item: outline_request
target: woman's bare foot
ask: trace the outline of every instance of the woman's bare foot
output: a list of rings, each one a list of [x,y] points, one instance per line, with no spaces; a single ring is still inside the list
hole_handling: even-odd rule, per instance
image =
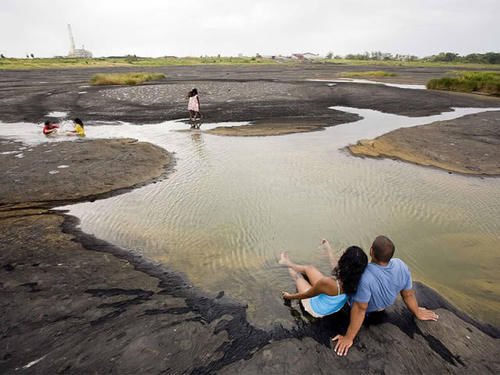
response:
[[[279,259],[279,264],[286,265],[286,266],[290,266],[291,261],[290,259],[289,252],[287,251],[283,251],[281,254],[280,261]]]
[[[333,250],[330,245],[328,241],[329,240],[323,239],[322,238],[321,243],[318,247],[329,259],[332,267],[335,267],[337,264],[337,259],[334,254]]]
[[[321,243],[318,247],[318,249],[324,252],[324,255],[329,255],[329,253],[333,252],[333,251],[328,241],[329,240],[323,239],[322,238]]]

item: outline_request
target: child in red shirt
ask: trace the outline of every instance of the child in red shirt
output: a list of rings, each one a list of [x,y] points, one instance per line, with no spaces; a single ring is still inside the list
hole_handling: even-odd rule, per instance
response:
[[[59,126],[54,124],[54,123],[48,120],[44,123],[43,134],[46,136],[55,135],[57,132],[57,128],[58,130]]]

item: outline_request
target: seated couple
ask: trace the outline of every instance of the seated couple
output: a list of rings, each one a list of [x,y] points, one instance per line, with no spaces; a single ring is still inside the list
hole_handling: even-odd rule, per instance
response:
[[[306,311],[314,317],[319,318],[339,311],[350,298],[351,302],[350,323],[345,335],[337,335],[331,341],[338,341],[334,349],[338,355],[346,355],[361,327],[367,313],[383,310],[394,303],[399,292],[409,310],[420,320],[437,320],[438,316],[434,312],[418,306],[416,298],[412,289],[412,280],[408,266],[402,261],[396,258],[392,259],[395,248],[393,242],[385,236],[378,236],[374,241],[370,249],[371,261],[368,265],[368,258],[361,248],[353,245],[345,250],[338,262],[328,242],[324,239],[320,246],[329,258],[333,269],[332,273],[333,278],[325,276],[313,266],[296,264],[291,261],[288,252],[283,252],[279,263],[289,267],[289,273],[295,281],[298,293],[292,294],[282,292],[284,299],[299,299]],[[309,281],[304,278],[302,274],[306,275]]]

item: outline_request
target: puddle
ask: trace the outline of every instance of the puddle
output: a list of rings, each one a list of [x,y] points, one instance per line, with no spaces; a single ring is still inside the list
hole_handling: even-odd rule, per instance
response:
[[[49,112],[46,116],[46,117],[63,118],[67,117],[68,113],[66,112],[56,111],[52,111],[54,112]]]
[[[500,285],[498,244],[500,240],[500,179],[481,179],[449,174],[443,171],[391,160],[364,159],[353,157],[340,149],[363,138],[373,138],[397,128],[429,123],[481,112],[489,109],[460,108],[440,115],[412,118],[363,109],[332,106],[333,109],[356,113],[364,117],[361,121],[328,128],[324,131],[273,137],[229,137],[186,131],[188,124],[172,121],[151,125],[113,124],[86,126],[87,138],[130,137],[153,143],[175,153],[176,169],[166,180],[140,188],[116,197],[63,207],[81,219],[82,230],[119,246],[133,249],[185,273],[195,285],[215,293],[222,291],[248,304],[248,314],[253,323],[265,327],[273,323],[292,324],[293,318],[279,295],[281,290],[293,291],[294,286],[286,271],[277,264],[281,250],[288,250],[295,261],[317,265],[325,274],[329,272],[328,262],[316,249],[321,238],[328,238],[336,249],[356,244],[367,251],[375,235],[386,234],[395,241],[397,256],[409,264],[413,277],[433,287],[459,307],[480,320],[499,325]],[[31,124],[0,124],[0,137],[8,137],[32,144],[48,141],[41,133],[41,127]],[[243,125],[247,123],[203,124],[203,130],[219,126]]]
[[[406,89],[410,89],[425,90],[426,86],[425,85],[405,84],[399,84],[382,82],[362,79],[357,79],[344,78],[340,79],[327,80],[319,79],[308,79],[307,81],[325,82],[338,83],[354,83],[371,84],[382,85],[390,87],[394,87]],[[327,86],[331,86],[330,84]]]

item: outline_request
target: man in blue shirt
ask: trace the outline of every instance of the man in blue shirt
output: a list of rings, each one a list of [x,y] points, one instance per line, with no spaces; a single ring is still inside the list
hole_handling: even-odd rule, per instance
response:
[[[407,265],[400,259],[391,259],[395,249],[393,242],[385,236],[378,236],[374,241],[370,250],[371,262],[367,265],[359,283],[350,314],[350,323],[345,336],[339,334],[331,340],[338,340],[334,350],[339,355],[346,355],[361,327],[367,313],[375,311],[381,311],[395,302],[399,293],[410,311],[420,320],[430,320],[437,321],[438,315],[433,312],[419,306],[412,288],[412,281],[410,272]]]

